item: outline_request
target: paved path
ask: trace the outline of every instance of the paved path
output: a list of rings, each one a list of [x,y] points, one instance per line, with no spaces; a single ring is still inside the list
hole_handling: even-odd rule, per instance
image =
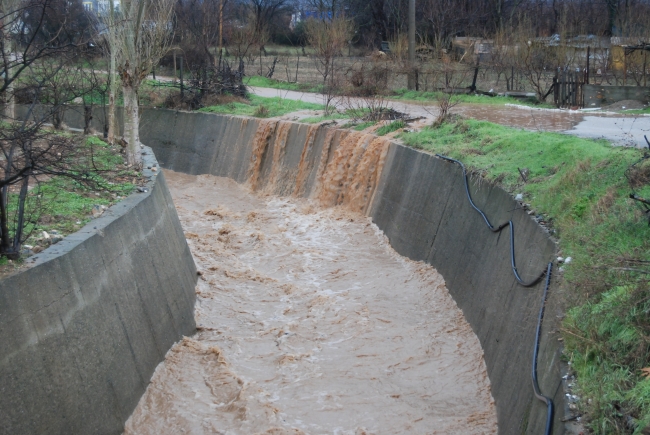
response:
[[[629,116],[625,117],[585,116],[581,122],[566,133],[588,138],[600,138],[608,140],[617,145],[625,146],[648,147],[644,135],[650,139],[650,116]]]

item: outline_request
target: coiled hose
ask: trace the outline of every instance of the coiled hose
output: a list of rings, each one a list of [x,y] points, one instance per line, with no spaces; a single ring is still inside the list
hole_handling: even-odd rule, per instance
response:
[[[514,240],[514,224],[511,220],[496,227],[492,225],[483,211],[476,206],[471,197],[466,169],[463,163],[459,161],[439,154],[434,154],[439,158],[458,165],[462,168],[465,187],[467,197],[472,208],[480,214],[490,231],[495,232],[499,232],[507,226],[509,227],[510,237],[510,251],[511,267],[516,280],[524,287],[530,287],[536,284],[546,274],[546,280],[545,287],[537,325],[533,356],[532,369],[532,381],[534,393],[537,399],[543,402],[547,405],[547,418],[545,432],[546,435],[552,434],[553,406],[552,399],[541,394],[538,383],[537,374],[537,361],[541,331],[546,300],[551,278],[552,262],[549,262],[547,268],[535,278],[529,281],[524,281],[520,276],[516,267]]]

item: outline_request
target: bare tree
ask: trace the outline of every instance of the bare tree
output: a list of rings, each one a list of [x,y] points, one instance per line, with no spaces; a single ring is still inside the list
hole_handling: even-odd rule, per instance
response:
[[[245,4],[248,11],[249,11],[248,18],[249,23],[252,27],[253,34],[257,36],[256,39],[261,40],[258,36],[267,33],[272,22],[279,14],[290,12],[293,8],[293,0],[246,0]],[[264,47],[262,44],[261,48],[263,51]]]
[[[19,257],[21,245],[29,235],[24,229],[30,224],[34,225],[38,219],[38,210],[29,207],[28,194],[31,186],[52,177],[63,177],[75,180],[83,185],[95,187],[99,185],[100,179],[90,174],[98,172],[93,157],[93,149],[76,143],[72,138],[43,129],[44,117],[40,117],[40,123],[17,123],[0,128],[0,151],[4,157],[0,170],[0,255],[14,259]]]
[[[55,129],[62,129],[66,110],[69,108],[68,104],[72,103],[88,94],[89,80],[90,73],[85,71],[79,64],[74,65],[71,58],[62,56],[55,58],[49,58],[33,63],[26,72],[22,89],[23,93],[27,92],[30,97],[49,113],[51,121]]]
[[[127,143],[127,159],[130,165],[141,165],[141,145],[139,139],[139,116],[138,91],[143,81],[166,52],[171,41],[173,8],[175,0],[122,0],[120,20],[115,25],[116,38],[117,70],[121,79],[124,102],[124,136]]]
[[[337,56],[341,55],[342,51],[347,45],[354,32],[354,26],[352,21],[341,14],[329,19],[327,16],[322,19],[311,19],[307,21],[305,29],[308,44],[314,49],[315,53],[316,66],[323,78],[325,83],[334,66],[334,61]]]
[[[305,28],[306,39],[308,43],[315,51],[314,58],[317,69],[323,77],[324,87],[323,93],[325,101],[326,113],[329,114],[333,108],[333,101],[339,92],[341,85],[341,74],[335,74],[334,68],[335,58],[341,55],[342,50],[346,47],[354,32],[353,22],[341,14],[329,18],[329,14],[321,16],[321,19],[311,19],[307,21]]]
[[[195,64],[194,70],[198,67],[204,68],[211,65],[217,66],[218,58],[214,53],[213,48],[220,46],[220,15],[228,4],[227,0],[212,1],[194,0],[178,0],[175,7],[176,25],[176,35],[187,62]]]
[[[250,61],[254,61],[255,51],[261,51],[269,38],[269,34],[266,26],[257,26],[255,17],[250,13],[242,24],[233,27],[231,31],[229,46],[234,56],[241,60],[249,55]]]
[[[79,48],[85,47],[89,30],[78,26],[82,19],[56,19],[69,11],[67,3],[53,0],[31,0],[26,2],[2,3],[2,8],[18,8],[4,10],[0,30],[3,58],[0,66],[3,79],[0,92],[13,94],[13,89],[21,93],[28,106],[27,114],[19,118],[13,113],[3,112],[0,128],[0,255],[16,259],[20,254],[20,248],[26,237],[25,228],[35,222],[34,208],[29,206],[28,198],[31,187],[41,179],[62,176],[74,179],[85,184],[92,184],[97,179],[91,175],[93,163],[92,152],[88,155],[88,148],[76,144],[68,137],[48,129],[46,123],[61,116],[61,110],[67,101],[80,95],[80,83],[75,83],[68,71],[76,69],[72,66],[79,58]],[[61,85],[63,78],[67,84]]]

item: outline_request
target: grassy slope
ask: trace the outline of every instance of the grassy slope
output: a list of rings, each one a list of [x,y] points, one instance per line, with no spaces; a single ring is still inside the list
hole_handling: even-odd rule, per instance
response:
[[[260,76],[250,76],[244,79],[244,84],[249,86],[279,89],[306,92],[318,93],[322,91],[322,86],[303,83],[291,83],[268,78]]]
[[[586,413],[591,427],[599,433],[626,433],[624,421],[628,415],[642,422],[637,429],[650,424],[650,379],[642,378],[640,368],[650,366],[650,297],[646,274],[623,269],[644,269],[645,262],[650,262],[650,230],[647,219],[639,205],[628,198],[631,188],[625,176],[626,169],[642,157],[642,151],[636,149],[614,148],[605,143],[560,134],[532,132],[505,127],[481,121],[466,120],[414,133],[403,133],[399,137],[408,145],[457,158],[486,178],[498,182],[511,193],[523,193],[537,216],[541,213],[559,238],[562,255],[574,257],[572,263],[565,266],[563,289],[570,309],[564,322],[565,351],[577,372],[581,406]],[[650,197],[650,165],[647,160],[638,165],[636,192],[643,197]],[[518,169],[529,168],[528,183],[522,182]]]
[[[300,122],[309,123],[319,123],[325,121],[339,119],[350,119],[356,126],[356,123],[361,122],[364,117],[369,113],[369,109],[363,108],[358,109],[350,109],[342,111],[334,111],[328,115],[324,115],[304,118],[300,120]]]
[[[459,94],[454,97],[460,102],[467,103],[499,105],[512,104],[525,105],[533,107],[548,108],[555,108],[555,106],[548,104],[539,104],[533,99],[520,99],[509,97],[492,97],[484,95],[466,94]],[[415,91],[404,89],[400,89],[395,91],[388,97],[392,99],[417,102],[426,102],[430,103],[435,102],[440,92],[433,92]]]
[[[397,120],[383,126],[377,129],[378,130],[374,133],[378,136],[383,136],[392,132],[396,131],[405,127],[406,123],[405,122],[401,120]]]
[[[101,171],[110,171],[110,173],[94,175],[101,188],[95,191],[73,180],[65,178],[54,178],[32,186],[28,196],[26,206],[28,210],[35,210],[38,221],[34,223],[28,223],[25,228],[25,234],[32,234],[25,244],[30,245],[35,245],[42,232],[55,230],[64,236],[78,230],[93,218],[91,214],[93,206],[98,205],[110,206],[116,202],[122,197],[127,196],[133,191],[135,186],[130,182],[133,178],[137,178],[139,174],[131,170],[116,170],[117,165],[121,165],[125,161],[115,147],[111,148],[108,144],[93,136],[85,137],[79,136],[81,146],[92,147],[95,167]],[[17,194],[10,194],[9,203],[9,215],[13,214],[17,207]],[[0,267],[7,264],[7,258],[0,258]]]
[[[321,105],[294,100],[284,99],[278,97],[272,98],[268,98],[251,95],[249,103],[238,102],[202,108],[198,111],[217,113],[262,117],[272,117],[281,116],[288,113],[300,110],[323,110],[325,106]]]
[[[319,123],[324,121],[340,119],[347,119],[351,118],[350,114],[343,112],[335,112],[328,115],[316,116],[312,117],[308,117],[300,119],[300,122],[306,123],[313,124]]]
[[[85,142],[84,146],[93,147],[95,165],[97,169],[111,171],[110,181],[100,173],[95,176],[102,188],[94,191],[72,180],[64,178],[55,178],[42,184],[31,191],[31,195],[42,195],[44,210],[44,214],[36,226],[40,230],[57,230],[63,234],[68,234],[77,230],[91,219],[91,212],[93,205],[102,205],[109,206],[116,202],[119,197],[128,196],[134,190],[134,185],[128,181],[139,174],[131,170],[116,170],[117,165],[124,163],[124,159],[114,147],[112,148],[106,143],[94,136],[79,139]],[[42,219],[49,216],[53,219]]]

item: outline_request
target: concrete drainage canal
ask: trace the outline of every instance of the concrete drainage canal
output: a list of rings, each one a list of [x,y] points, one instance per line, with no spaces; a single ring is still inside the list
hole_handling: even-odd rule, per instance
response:
[[[367,134],[285,122],[154,110],[145,112],[143,123],[148,126],[143,141],[153,148],[171,181],[173,195],[200,272],[196,317],[199,334],[176,345],[160,368],[126,428],[133,433],[179,427],[239,433],[476,433],[545,433],[547,406],[535,398],[531,377],[533,346],[545,279],[523,288],[512,273],[511,253],[516,257],[516,270],[524,282],[542,277],[556,248],[545,233],[506,192],[489,185],[469,186],[475,203],[496,226],[506,222],[504,231],[492,234],[467,200],[463,172],[459,166]],[[539,389],[562,407],[557,339],[553,334],[560,309],[551,289],[538,357]],[[510,220],[516,232],[512,253],[507,224]],[[557,415],[555,433],[562,432]],[[200,368],[191,373],[184,366]]]
[[[339,208],[320,209],[304,200],[255,195],[230,179],[206,175],[192,176],[168,171],[167,178],[198,269],[202,272],[197,289],[196,321],[199,332],[174,346],[154,375],[150,386],[126,425],[128,434],[226,433],[323,434],[429,433],[433,427],[441,433],[496,433],[496,412],[479,341],[445,288],[443,278],[430,266],[408,260],[396,254],[380,231],[367,217]]]
[[[505,191],[485,183],[466,187],[462,169],[453,163],[366,134],[279,121],[147,109],[142,116],[142,142],[152,147],[163,171],[199,274],[194,312],[197,332],[174,344],[152,374],[149,385],[125,424],[125,434],[227,433],[232,434],[510,434],[563,433],[558,411],[547,428],[547,406],[536,398],[530,375],[545,278],[522,288],[512,270],[525,282],[541,277],[556,249],[546,234]],[[551,284],[537,351],[539,390],[562,408],[559,342],[554,334],[562,308]],[[496,227],[506,223],[502,232],[487,231],[483,217],[473,209],[466,192]]]

